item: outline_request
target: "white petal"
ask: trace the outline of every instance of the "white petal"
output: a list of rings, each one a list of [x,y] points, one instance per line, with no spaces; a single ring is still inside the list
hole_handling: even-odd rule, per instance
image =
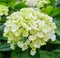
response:
[[[9,30],[8,26],[7,28],[4,28],[4,32],[7,33]]]
[[[34,0],[30,1],[32,0],[27,0],[26,3],[26,5],[31,6],[32,6],[32,7],[36,5],[38,1],[36,0]]]
[[[36,36],[35,35],[31,35],[30,37],[29,35],[29,40],[33,40],[32,41],[36,39]]]
[[[40,48],[40,46],[39,42],[35,42],[34,45],[35,48]]]
[[[14,32],[20,27],[15,25],[15,24],[12,24],[12,32]]]
[[[11,44],[10,48],[12,49],[16,49],[15,48],[14,44]]]
[[[33,57],[36,53],[36,50],[31,50],[30,53]]]
[[[37,32],[37,36],[41,38],[44,37],[43,33],[39,32]]]
[[[25,45],[22,47],[22,51],[25,51],[28,47],[29,46]]]
[[[19,42],[17,43],[18,47],[22,48],[23,46],[23,42]]]
[[[54,41],[56,40],[56,35],[55,34],[53,35],[52,36],[51,40]]]

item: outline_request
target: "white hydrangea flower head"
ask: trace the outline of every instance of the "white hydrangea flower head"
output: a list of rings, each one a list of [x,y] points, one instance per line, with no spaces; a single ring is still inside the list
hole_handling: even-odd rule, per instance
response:
[[[38,7],[42,7],[46,4],[49,4],[50,2],[50,0],[26,0],[26,3],[25,4],[30,7],[36,7],[34,6]]]
[[[46,43],[50,38],[52,41],[56,40],[55,32],[56,26],[54,22],[53,23],[53,18],[43,13],[41,13],[41,12],[36,10],[32,8],[22,8],[21,10],[13,13],[9,16],[8,15],[8,19],[5,24],[4,32],[4,36],[8,38],[8,43],[12,44],[11,45],[11,47],[13,50],[15,45],[16,45],[22,49],[22,51],[23,51],[29,48],[30,46],[31,49],[30,55],[31,53],[31,55],[35,55],[36,53],[36,49],[41,47],[42,45],[46,45]]]
[[[27,0],[26,3],[26,5],[32,7],[36,6],[39,0]]]

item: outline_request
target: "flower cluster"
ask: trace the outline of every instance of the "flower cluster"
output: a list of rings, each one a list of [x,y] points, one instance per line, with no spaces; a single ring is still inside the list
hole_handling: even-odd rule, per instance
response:
[[[13,13],[9,16],[6,18],[8,19],[5,24],[4,32],[4,36],[8,38],[8,43],[12,44],[11,45],[11,48],[14,49],[15,48],[15,44],[16,45],[22,49],[22,51],[23,51],[29,48],[30,46],[31,50],[30,53],[31,55],[35,55],[36,53],[36,48],[40,48],[41,46],[46,44],[46,43],[50,38],[53,42],[56,38],[55,33],[56,26],[54,22],[53,23],[53,18],[43,13],[41,13],[41,12],[36,10],[32,8],[22,8],[21,10]]]
[[[27,0],[25,4],[28,6],[33,7],[35,7],[39,1],[40,0],[34,0],[30,1],[32,0]]]
[[[8,15],[8,7],[3,5],[0,5],[0,16],[4,15]]]
[[[26,3],[27,6],[33,7],[37,6],[35,7],[44,7],[45,4],[49,4],[50,2],[50,0],[27,0]]]
[[[3,15],[8,15],[8,11],[9,11],[7,6],[1,5],[0,6],[0,17]]]

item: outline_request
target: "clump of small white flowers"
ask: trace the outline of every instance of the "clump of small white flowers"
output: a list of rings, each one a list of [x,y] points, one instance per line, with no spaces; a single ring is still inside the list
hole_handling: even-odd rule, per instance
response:
[[[41,46],[46,44],[46,43],[50,38],[52,41],[56,40],[55,32],[56,26],[54,22],[53,23],[53,18],[43,13],[41,13],[41,12],[36,10],[32,8],[22,8],[21,10],[13,13],[9,16],[8,15],[8,19],[5,24],[4,32],[4,36],[8,38],[8,43],[12,44],[11,45],[11,48],[14,49],[15,48],[15,44],[16,45],[22,49],[22,51],[23,51],[29,48],[30,46],[31,50],[30,53],[31,55],[35,55],[36,53],[36,49],[41,47]]]
[[[33,7],[37,6],[35,7],[44,7],[45,4],[49,4],[50,2],[50,0],[26,0],[26,3],[24,3],[28,6]]]
[[[40,0],[27,0],[25,4],[28,6],[33,7],[35,7],[39,1]]]
[[[8,15],[8,11],[9,11],[7,6],[1,5],[0,6],[0,17],[3,15]]]

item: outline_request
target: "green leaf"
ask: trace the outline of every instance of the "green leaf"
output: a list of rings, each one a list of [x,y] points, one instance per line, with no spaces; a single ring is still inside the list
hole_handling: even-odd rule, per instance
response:
[[[60,50],[58,48],[57,50],[53,50],[52,52],[59,57],[60,57]]]
[[[41,11],[53,17],[54,17],[60,14],[60,8],[56,8],[52,6],[47,6],[46,8],[42,8]]]
[[[4,25],[0,25],[0,40],[5,39],[3,36],[3,33]]]
[[[60,54],[59,56],[60,52],[58,54],[53,52],[44,51],[40,50],[39,52],[40,56],[40,58],[60,58]]]
[[[1,35],[0,37],[0,41],[3,40],[7,41],[6,40],[8,39],[2,36],[4,35]]]
[[[24,51],[23,51],[19,48],[15,49],[13,52],[12,50],[11,58],[39,58],[39,54],[37,52],[36,55],[32,56],[30,55],[30,51],[29,50],[31,49]]]
[[[14,7],[16,4],[17,0],[9,0],[8,5],[12,7]]]
[[[50,5],[53,6],[55,4],[56,0],[50,0]]]
[[[11,51],[10,44],[6,43],[0,43],[0,51]]]
[[[21,2],[19,3],[15,6],[16,11],[17,10],[19,10],[19,9],[27,7],[25,4],[25,2]]]
[[[55,44],[60,44],[60,40],[57,40],[53,41],[48,41],[48,43]]]
[[[53,11],[54,8],[51,6],[47,6],[46,8],[42,8],[41,11],[49,15],[51,15]]]
[[[28,58],[28,51],[26,51],[22,52],[21,49],[17,49],[13,51],[12,50],[11,58]]]
[[[2,55],[0,51],[0,58],[2,58]]]
[[[17,0],[0,0],[0,4],[2,1],[2,6],[3,4],[9,6],[11,6],[9,7],[15,6]]]
[[[4,5],[7,6],[7,3],[3,2],[0,2],[0,5]]]
[[[4,24],[2,25],[0,25],[0,30],[3,30],[4,26]]]
[[[37,55],[32,56],[28,53],[31,52],[27,50],[23,52],[22,52],[20,48],[18,49],[17,49],[13,51],[12,50],[11,58],[59,58],[60,56],[60,50],[56,49],[58,50],[48,51],[44,51],[39,49],[36,54]]]
[[[6,16],[5,15],[1,16],[0,25],[0,26],[4,24],[6,21]]]
[[[59,17],[55,17],[54,19],[54,23],[55,22],[57,27],[56,30],[57,35],[59,35],[60,37],[60,15]]]
[[[60,50],[58,49],[51,51],[54,53],[59,53],[60,55]]]
[[[56,32],[60,37],[60,29],[58,27],[56,30]]]
[[[60,8],[54,8],[53,13],[50,15],[54,17],[55,16],[60,14]]]

